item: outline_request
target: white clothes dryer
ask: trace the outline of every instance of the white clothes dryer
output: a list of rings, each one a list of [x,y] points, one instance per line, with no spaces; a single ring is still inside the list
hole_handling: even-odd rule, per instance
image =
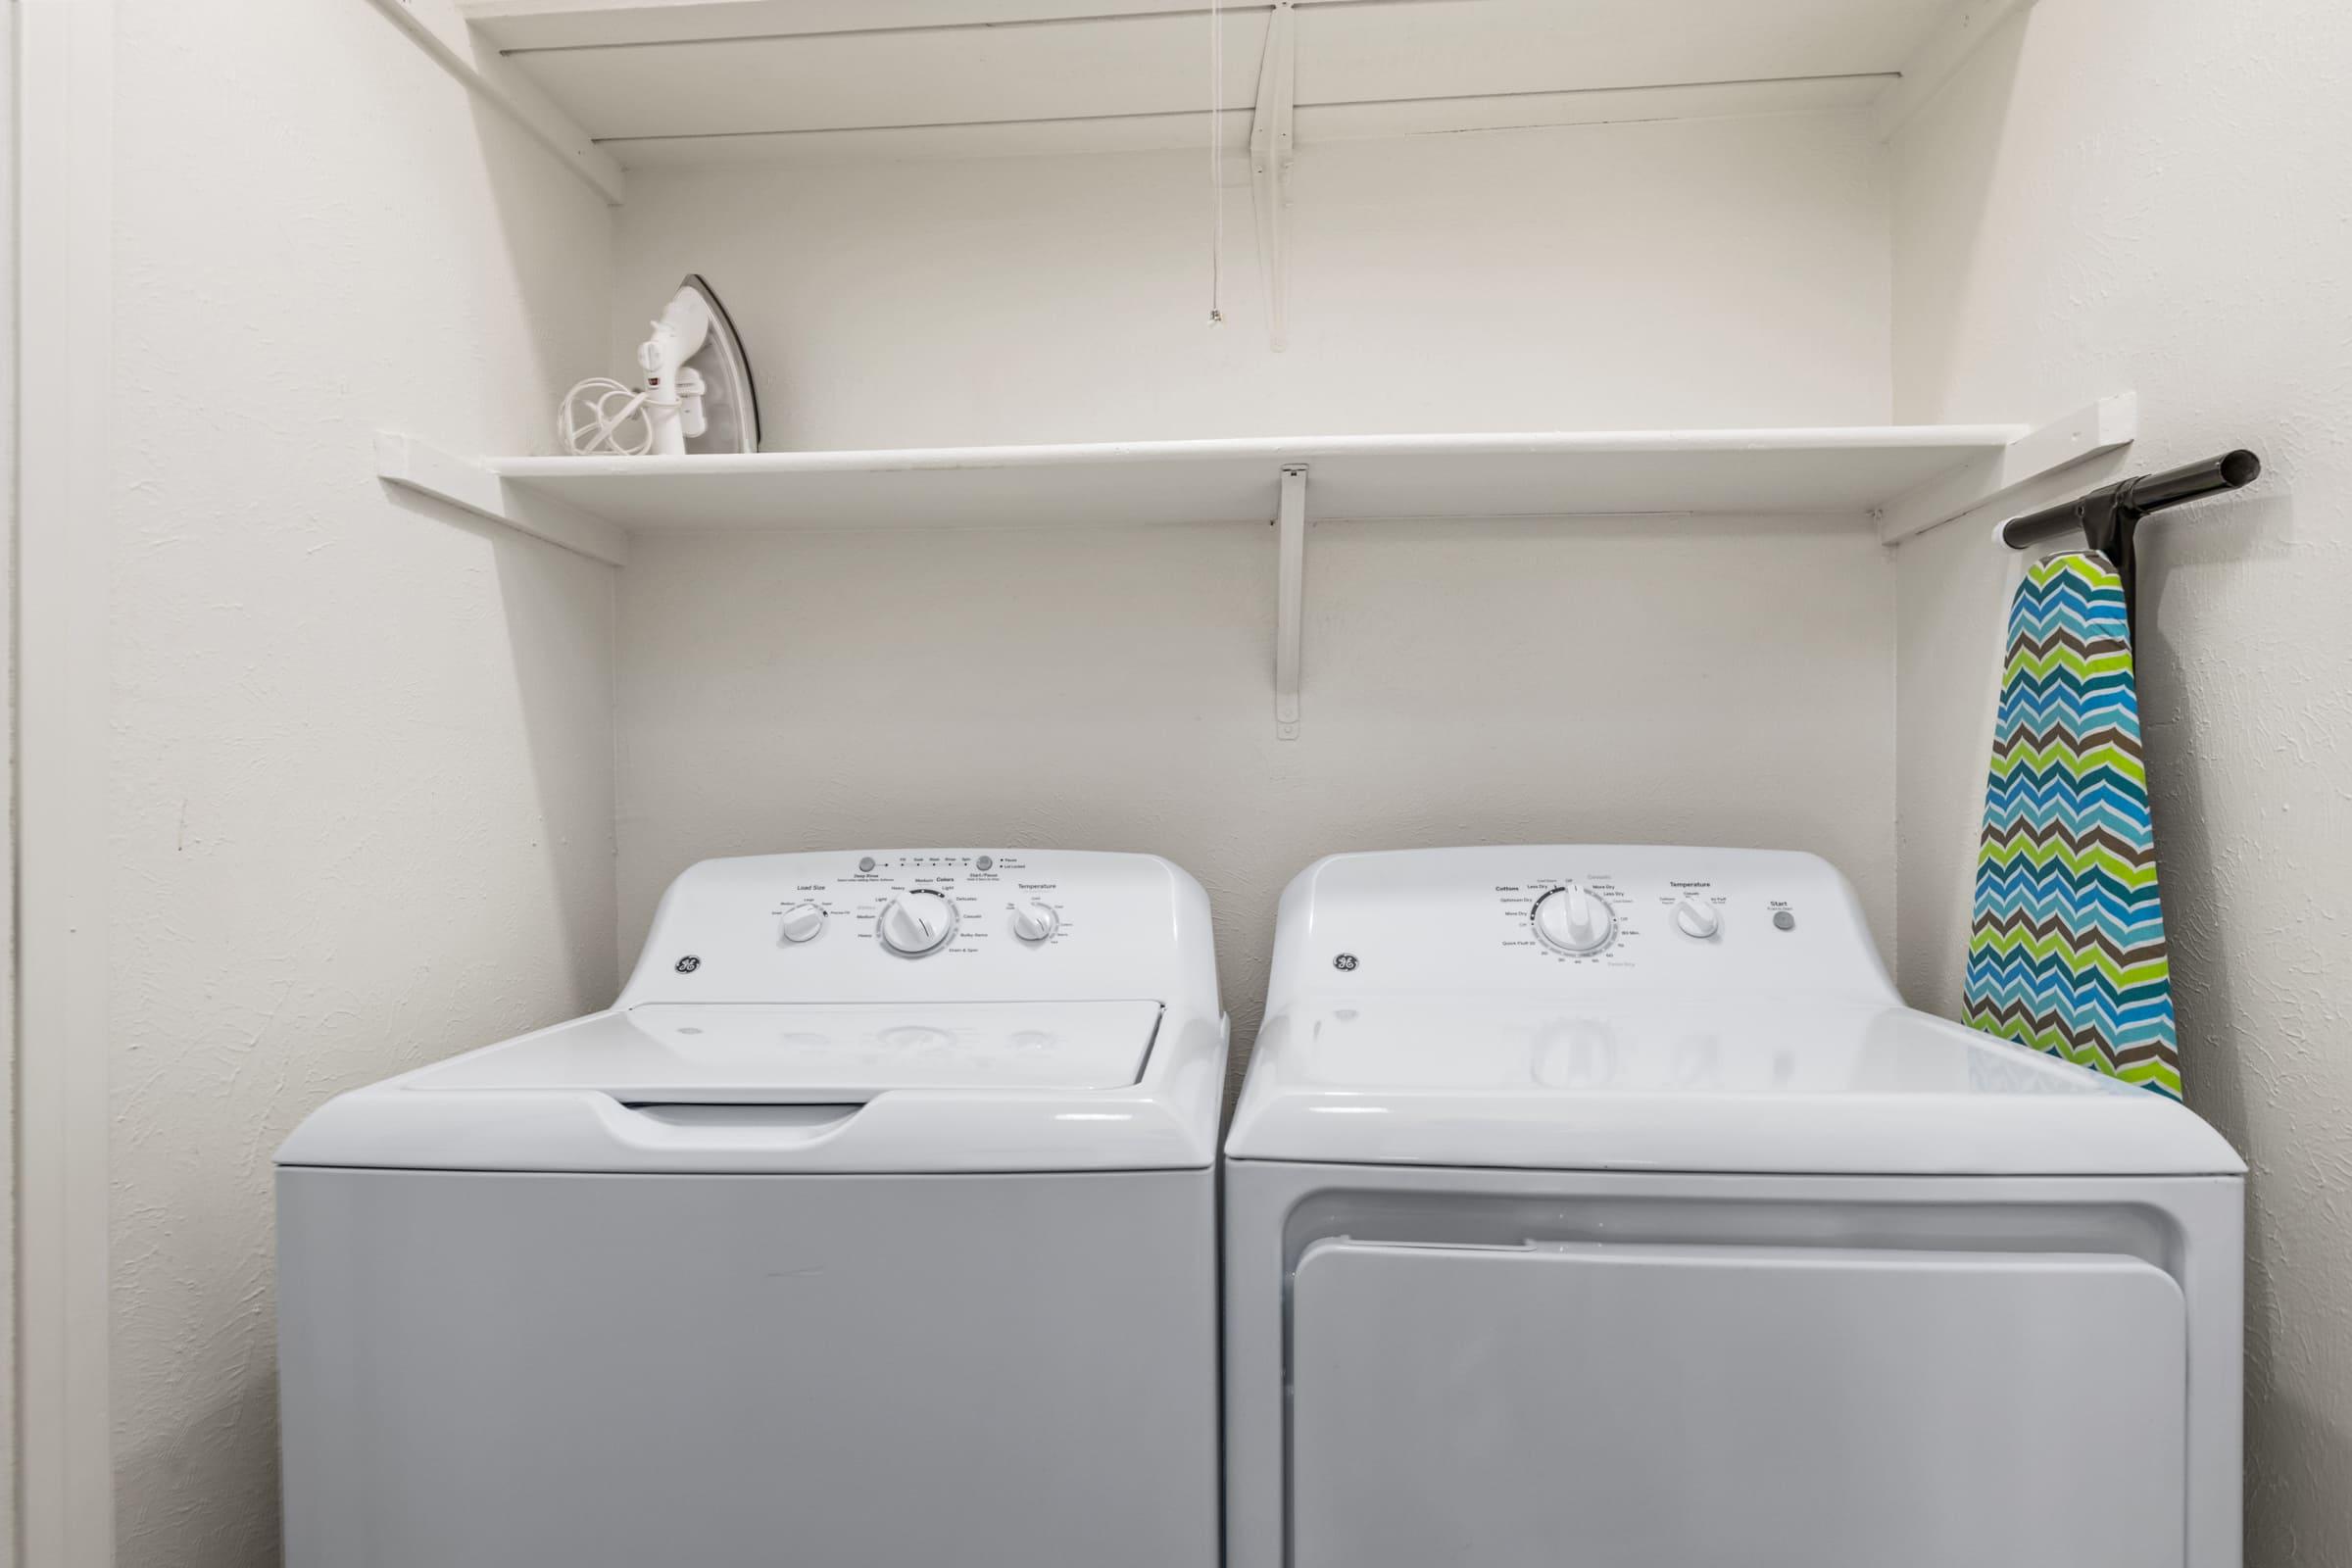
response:
[[[1265,1020],[1226,1146],[1227,1561],[1231,1568],[2233,1568],[2239,1559],[2242,1162],[2184,1106],[1901,1005],[1844,880],[1814,856],[1731,850],[1564,846],[1340,856],[1301,873],[1282,903]]]
[[[1218,1552],[1214,1155],[1225,1050],[1205,896],[1191,876],[1152,857],[1005,850],[803,854],[706,861],[681,874],[661,905],[637,969],[613,1007],[340,1097],[307,1119],[278,1153],[280,1357],[287,1563],[293,1568],[625,1568],[807,1563],[835,1568],[1034,1568],[1042,1563],[1213,1568]]]

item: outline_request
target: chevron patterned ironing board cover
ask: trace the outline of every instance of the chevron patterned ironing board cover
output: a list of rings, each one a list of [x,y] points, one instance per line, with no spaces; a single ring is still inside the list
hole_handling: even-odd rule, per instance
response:
[[[1981,1029],[2179,1099],[2181,1085],[2132,657],[2121,578],[2105,556],[2085,552],[2055,556],[2032,564],[2013,601],[1977,871],[1965,989],[1966,1021]]]

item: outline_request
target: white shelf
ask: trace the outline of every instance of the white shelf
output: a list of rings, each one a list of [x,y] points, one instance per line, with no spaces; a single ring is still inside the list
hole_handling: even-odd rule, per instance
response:
[[[1212,85],[1201,68],[1207,14],[1197,0],[370,0],[447,68],[508,113],[612,203],[623,200],[626,169],[740,163],[830,164],[1200,147],[1218,101],[1236,153],[1279,122],[1284,162],[1298,145],[1353,138],[1868,108],[1885,135],[1911,116],[2004,17],[2034,0],[1808,0],[1799,6],[1731,5],[1716,0],[1234,0],[1225,13],[1224,79]]]
[[[652,458],[497,458],[471,463],[401,434],[379,435],[376,471],[388,483],[619,565],[632,535],[670,530],[966,528],[1278,522],[1279,574],[1275,696],[1278,736],[1298,734],[1301,612],[1307,517],[1336,520],[1667,514],[1848,515],[1890,541],[1960,515],[2033,480],[2132,440],[2136,401],[2127,394],[2104,399],[2052,423],[1667,431],[1332,436]]]
[[[621,559],[627,535],[681,529],[834,529],[1140,525],[1274,519],[1283,470],[1303,466],[1311,477],[1311,514],[1319,520],[1657,514],[1844,514],[1876,520],[1890,541],[1960,514],[2037,476],[2129,442],[2135,426],[2135,401],[2128,394],[2102,400],[2048,425],[1982,424],[1717,430],[1334,436],[639,458],[499,457],[468,463],[403,435],[379,437],[378,474],[388,481],[611,561]]]
[[[1877,520],[1889,541],[1960,514],[2035,477],[2129,442],[2135,426],[2135,401],[2128,394],[2102,400],[2039,429],[2011,424],[1260,438],[651,458],[496,457],[471,463],[401,434],[378,438],[378,474],[387,481],[615,563],[630,535],[680,529],[829,529],[1097,526],[1272,520],[1284,469],[1303,466],[1311,475],[1311,514],[1319,520],[1657,514],[1844,514]]]
[[[2003,452],[2026,427],[1990,424],[1903,427],[1244,439],[655,458],[491,458],[486,468],[511,484],[640,533],[678,528],[998,527],[1065,524],[1122,525],[1273,518],[1283,467],[1308,466],[1317,519],[1600,515],[1634,514],[1866,514],[1964,464]]]
[[[1206,9],[1192,0],[460,0],[455,8],[487,52],[621,165],[959,156],[1200,144],[1212,97],[1205,70]],[[1277,10],[1296,11],[1298,134],[1306,143],[1339,137],[1876,104],[1901,94],[1948,32],[1976,38],[1990,29],[1984,0],[1810,0],[1802,6],[1723,5],[1720,0],[1413,0],[1376,7],[1326,0],[1237,0],[1226,9],[1222,96],[1246,127]]]

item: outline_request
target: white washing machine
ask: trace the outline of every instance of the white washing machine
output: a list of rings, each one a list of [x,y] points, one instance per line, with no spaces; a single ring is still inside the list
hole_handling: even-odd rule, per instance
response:
[[[278,1153],[280,1358],[287,1564],[295,1568],[731,1568],[789,1563],[835,1568],[1035,1568],[1049,1564],[1213,1568],[1218,1550],[1214,1155],[1225,1049],[1205,897],[1191,876],[1153,857],[1039,851],[790,854],[699,863],[667,891],[635,972],[614,1007],[340,1097],[307,1120]]]
[[[2132,1568],[2238,1564],[2243,1164],[2183,1106],[1900,1005],[1843,879],[1810,855],[1581,845],[1345,856],[1318,862],[1282,901],[1267,1013],[1226,1147],[1227,1564],[1236,1568]]]

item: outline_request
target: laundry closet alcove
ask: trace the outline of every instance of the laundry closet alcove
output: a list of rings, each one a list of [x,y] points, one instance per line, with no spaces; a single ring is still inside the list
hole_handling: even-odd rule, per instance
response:
[[[675,875],[709,857],[924,843],[1159,853],[1205,886],[1238,1073],[1255,1037],[1280,889],[1332,852],[1508,843],[1714,844],[1818,853],[1851,880],[1869,935],[1912,1004],[1956,1015],[2006,602],[2020,559],[1993,538],[1999,520],[2242,445],[2272,464],[2261,487],[2144,532],[2139,661],[2168,899],[2194,910],[2180,968],[2191,1101],[2252,1157],[2266,1255],[2343,1260],[2321,1199],[2343,1101],[2317,1043],[2333,840],[2287,843],[2278,821],[2332,822],[2320,734],[2341,578],[2310,498],[2342,494],[2340,368],[2276,307],[2344,315],[2309,159],[2346,112],[2318,79],[2340,24],[2272,0],[2233,9],[2100,0],[267,0],[225,10],[113,0],[112,76],[24,103],[24,132],[82,146],[73,176],[24,186],[29,214],[96,201],[63,290],[22,312],[27,345],[69,307],[112,325],[100,388],[27,404],[85,439],[20,443],[27,467],[79,452],[76,483],[27,494],[106,497],[105,569],[24,618],[26,1019],[50,1019],[71,982],[77,1028],[24,1031],[26,1228],[116,1287],[27,1294],[28,1424],[74,1409],[120,1494],[26,1487],[27,1508],[161,1520],[260,1561],[270,1548],[267,1161],[258,1158],[329,1095],[610,1002]],[[636,382],[649,320],[692,273],[722,295],[755,368],[766,433],[757,454],[664,459],[565,456],[557,410],[585,377]],[[2290,1454],[2310,1389],[2348,1393],[2330,1361],[2278,1327],[2318,1294],[2283,1274],[2255,1305],[2248,1449],[2288,1505],[2274,1536],[2352,1545]],[[103,956],[41,947],[105,889]],[[114,711],[95,723],[83,642],[101,624]],[[121,864],[69,867],[42,846],[113,846]]]
[[[2129,447],[2140,409],[2116,385],[1965,423],[1895,419],[1886,140],[1936,93],[2006,6],[1812,0],[1798,8],[1608,4],[1598,14],[1519,0],[1230,5],[1213,78],[1208,13],[1139,0],[1083,8],[1027,0],[847,9],[802,0],[609,6],[491,0],[390,11],[484,97],[514,115],[613,209],[607,363],[576,373],[626,371],[646,318],[686,272],[710,280],[750,352],[766,430],[757,455],[629,458],[468,445],[430,425],[385,417],[375,466],[385,481],[617,565],[620,948],[681,858],[793,843],[990,839],[1008,817],[1042,839],[1188,851],[1228,887],[1227,978],[1248,995],[1262,932],[1279,866],[1364,840],[1700,837],[1818,847],[1850,871],[1892,952],[1894,583],[1884,547]]]

